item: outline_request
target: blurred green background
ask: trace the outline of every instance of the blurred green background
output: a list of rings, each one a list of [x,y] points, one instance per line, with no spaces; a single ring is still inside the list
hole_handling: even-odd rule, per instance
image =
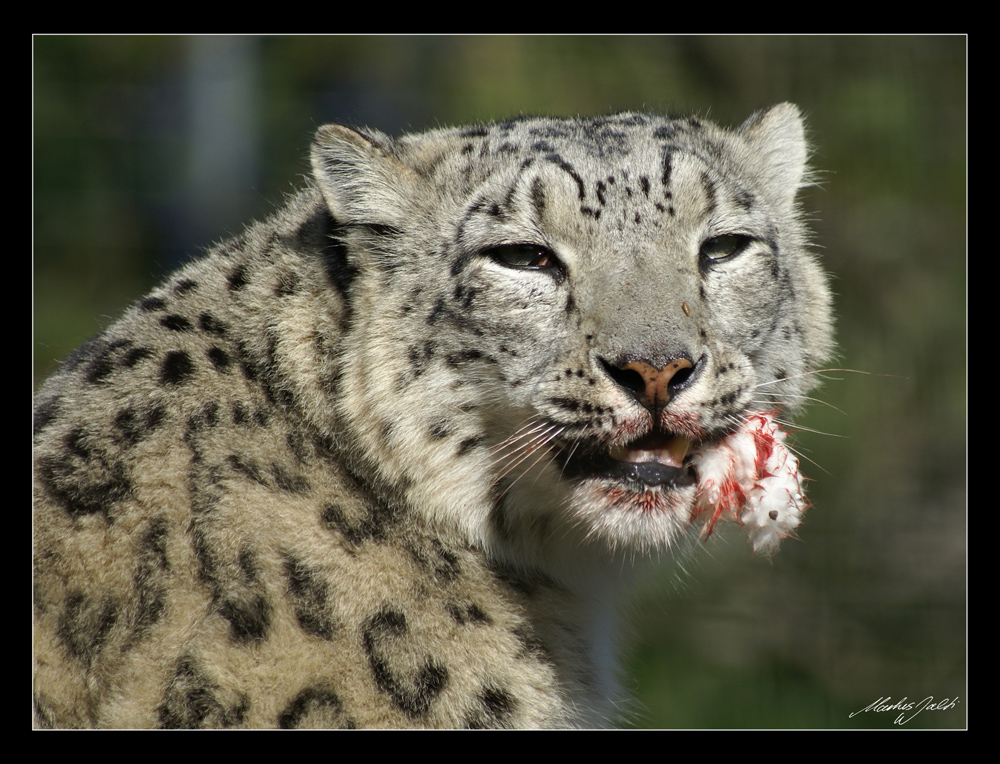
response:
[[[39,37],[33,38],[34,383],[177,265],[281,202],[306,171],[310,135],[323,122],[364,123],[392,133],[528,113],[594,114],[626,109],[695,114],[736,125],[757,108],[786,100],[799,104],[808,120],[819,184],[802,197],[837,295],[839,356],[832,365],[862,372],[831,372],[795,439],[814,504],[796,542],[787,540],[773,562],[753,557],[737,528],[726,529],[683,565],[650,584],[632,608],[627,681],[639,698],[632,726],[676,728],[893,728],[897,713],[853,713],[880,699],[959,698],[949,710],[920,713],[902,728],[963,728],[967,725],[966,266],[967,40],[963,37],[504,36],[400,37]]]

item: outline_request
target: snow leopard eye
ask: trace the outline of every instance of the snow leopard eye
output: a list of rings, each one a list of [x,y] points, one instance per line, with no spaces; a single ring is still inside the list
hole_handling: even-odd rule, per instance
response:
[[[557,256],[550,250],[542,245],[526,244],[509,244],[492,247],[486,250],[485,254],[496,262],[507,267],[518,269],[550,271],[557,281],[562,281],[565,274],[565,268]]]
[[[728,234],[710,238],[703,243],[699,254],[703,261],[718,262],[740,254],[751,244],[752,238],[741,234]]]

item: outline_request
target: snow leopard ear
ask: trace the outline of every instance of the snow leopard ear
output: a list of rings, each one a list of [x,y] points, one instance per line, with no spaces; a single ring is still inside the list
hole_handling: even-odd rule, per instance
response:
[[[740,126],[739,132],[750,146],[749,159],[755,169],[766,182],[770,192],[777,201],[790,206],[798,189],[810,184],[806,163],[808,151],[802,119],[798,107],[790,103],[783,103],[755,113]]]
[[[395,226],[400,226],[407,218],[407,198],[412,199],[419,181],[417,173],[400,159],[396,142],[390,137],[376,130],[366,129],[359,131],[340,125],[325,125],[319,128],[312,146],[311,159],[314,176],[334,217],[340,222]]]

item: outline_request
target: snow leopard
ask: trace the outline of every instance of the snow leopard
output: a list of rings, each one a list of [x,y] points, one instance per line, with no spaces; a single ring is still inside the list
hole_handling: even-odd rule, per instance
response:
[[[810,182],[803,119],[794,104],[765,108],[731,130],[702,119],[633,112],[594,117],[528,117],[393,137],[371,128],[321,126],[311,147],[311,175],[277,212],[183,267],[69,357],[35,394],[33,448],[33,712],[37,727],[158,728],[592,728],[618,724],[629,701],[619,674],[620,605],[642,572],[728,518],[746,527],[755,548],[768,553],[797,527],[806,502],[779,424],[795,413],[833,347],[829,279],[811,248],[796,194]]]

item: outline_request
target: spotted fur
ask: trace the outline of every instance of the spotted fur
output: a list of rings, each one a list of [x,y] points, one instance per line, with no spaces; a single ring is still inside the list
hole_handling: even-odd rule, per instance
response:
[[[828,287],[807,245],[794,195],[806,179],[806,149],[798,111],[788,103],[760,112],[732,132],[703,121],[629,113],[594,119],[521,119],[392,139],[376,131],[324,126],[312,146],[313,178],[282,210],[184,268],[67,360],[36,395],[34,451],[35,708],[40,727],[520,727],[601,726],[614,722],[623,699],[616,682],[614,611],[636,565],[690,537],[695,488],[686,448],[709,450],[757,408],[797,403],[832,345]]]

